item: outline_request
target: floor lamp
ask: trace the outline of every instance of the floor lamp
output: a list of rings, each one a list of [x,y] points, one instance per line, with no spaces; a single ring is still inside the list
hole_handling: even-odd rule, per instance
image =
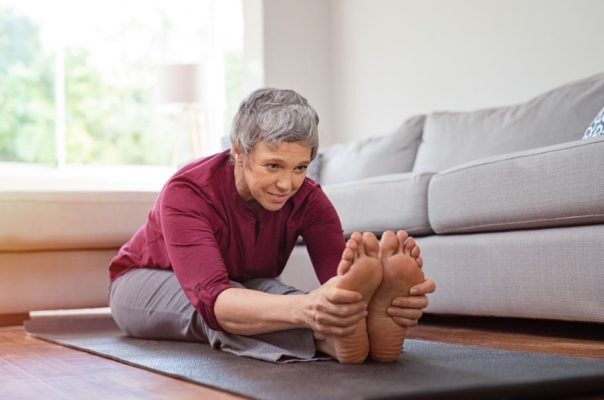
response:
[[[172,165],[177,165],[181,147],[181,140],[184,140],[192,158],[198,158],[202,153],[202,124],[201,101],[201,81],[200,66],[196,64],[171,64],[160,66],[158,82],[158,103],[175,107],[178,113],[179,130],[175,134],[174,146],[172,154]]]

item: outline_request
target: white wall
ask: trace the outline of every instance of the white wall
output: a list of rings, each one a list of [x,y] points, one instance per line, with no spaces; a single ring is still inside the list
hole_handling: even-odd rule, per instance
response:
[[[331,76],[332,66],[331,51],[330,12],[331,2],[324,0],[264,0],[263,18],[264,40],[264,85],[269,86],[294,89],[307,98],[316,110],[320,118],[319,126],[322,144],[326,143],[324,139],[336,136],[333,130],[333,122]]]
[[[384,134],[392,130],[408,115],[440,109],[461,110],[502,105],[526,100],[541,92],[568,81],[604,71],[604,25],[602,21],[604,2],[596,0],[360,0],[336,0],[332,11],[333,35],[333,95],[336,100],[334,110],[334,126],[340,140]]]
[[[320,113],[322,145],[390,133],[409,115],[437,110],[465,110],[509,104],[526,100],[557,85],[604,71],[604,54],[601,50],[604,39],[604,1],[596,0],[264,0],[265,83],[292,87],[306,95]]]

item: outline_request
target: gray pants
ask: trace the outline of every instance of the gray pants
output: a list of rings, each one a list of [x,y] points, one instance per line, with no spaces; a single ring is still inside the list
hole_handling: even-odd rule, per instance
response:
[[[295,329],[250,336],[236,335],[214,330],[208,327],[186,297],[174,273],[170,270],[150,269],[141,268],[129,271],[110,284],[109,291],[109,300],[113,318],[117,324],[127,335],[138,338],[205,342],[217,349],[239,355],[274,362],[308,361],[322,359],[317,357],[313,333],[311,329]],[[287,295],[304,293],[273,279],[255,279],[242,283],[232,282],[233,286],[261,291],[267,293]]]

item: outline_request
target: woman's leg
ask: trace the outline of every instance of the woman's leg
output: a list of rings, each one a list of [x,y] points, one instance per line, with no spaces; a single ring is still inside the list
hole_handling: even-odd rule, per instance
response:
[[[238,355],[276,362],[315,360],[316,349],[312,330],[306,329],[296,329],[251,336],[240,336],[210,329],[203,321],[186,297],[172,271],[155,269],[137,269],[128,272],[113,282],[110,287],[110,304],[113,316],[118,326],[129,336],[141,338],[208,342],[212,347]],[[303,293],[274,279],[255,279],[242,283],[232,282],[233,286],[257,290],[274,294],[299,294]]]
[[[169,270],[140,268],[132,270],[121,276],[111,283],[109,290],[109,301],[113,317],[118,326],[129,336],[141,338],[207,342],[207,336],[196,311],[186,297],[173,272]]]

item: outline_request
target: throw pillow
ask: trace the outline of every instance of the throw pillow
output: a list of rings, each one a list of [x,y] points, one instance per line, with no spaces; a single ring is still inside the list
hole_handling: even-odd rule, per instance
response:
[[[591,123],[586,130],[584,134],[583,139],[587,139],[596,137],[600,136],[604,136],[604,106]]]
[[[542,94],[526,102],[510,106],[463,112],[435,112],[430,114],[426,120],[422,140],[413,169],[414,172],[437,172],[482,158],[548,146],[580,139],[579,135],[585,130],[587,124],[604,104],[604,72],[589,78],[569,83]]]
[[[374,137],[345,144],[338,144],[321,151],[322,157],[321,161],[319,181],[321,185],[335,184],[367,178],[380,175],[391,174],[411,171],[417,150],[421,140],[425,116],[417,115],[408,119],[394,132],[386,136]]]

